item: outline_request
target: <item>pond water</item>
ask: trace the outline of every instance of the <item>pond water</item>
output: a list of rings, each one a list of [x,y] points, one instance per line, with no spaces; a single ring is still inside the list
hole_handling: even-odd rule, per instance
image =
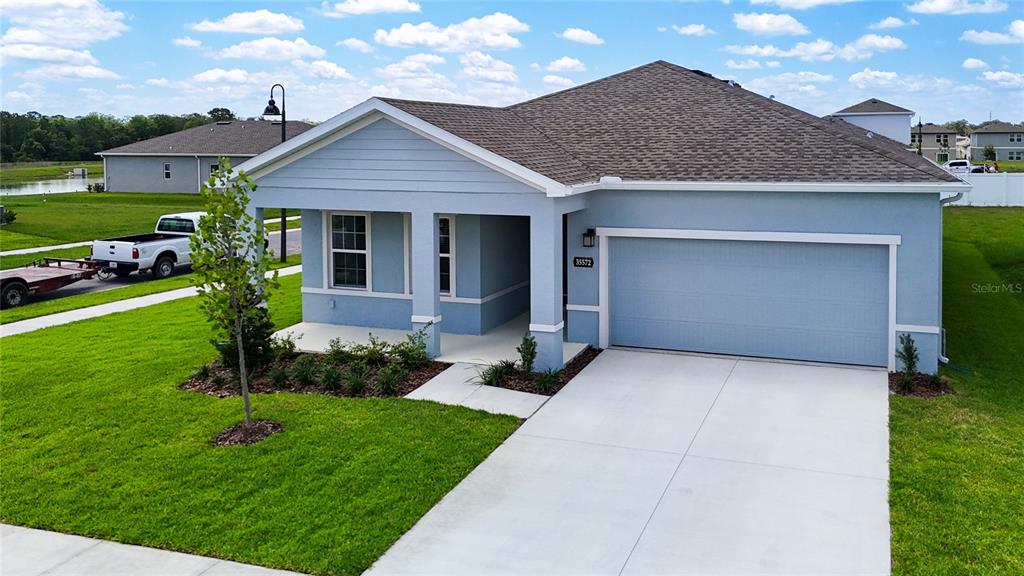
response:
[[[0,187],[0,196],[13,196],[41,194],[54,194],[86,191],[86,185],[103,181],[103,177],[83,179],[81,178],[64,178],[25,183],[16,185]]]

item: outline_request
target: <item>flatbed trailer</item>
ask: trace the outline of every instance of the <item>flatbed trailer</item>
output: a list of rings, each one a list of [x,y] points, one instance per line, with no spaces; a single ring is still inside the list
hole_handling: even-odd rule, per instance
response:
[[[19,306],[28,302],[31,295],[44,293],[56,290],[84,279],[88,279],[106,273],[98,263],[87,259],[78,260],[47,257],[23,267],[0,271],[0,306],[7,308]]]

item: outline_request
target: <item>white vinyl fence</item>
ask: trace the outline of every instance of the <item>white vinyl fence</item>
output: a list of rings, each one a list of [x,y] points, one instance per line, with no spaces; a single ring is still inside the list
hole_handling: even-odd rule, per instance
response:
[[[998,174],[967,174],[962,177],[973,185],[973,189],[951,205],[964,206],[1024,206],[1024,173],[1000,173]]]

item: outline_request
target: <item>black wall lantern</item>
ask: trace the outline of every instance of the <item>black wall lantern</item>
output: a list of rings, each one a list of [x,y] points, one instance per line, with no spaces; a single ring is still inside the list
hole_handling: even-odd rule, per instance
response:
[[[586,248],[591,248],[595,246],[596,232],[595,228],[588,228],[582,235],[582,246]]]

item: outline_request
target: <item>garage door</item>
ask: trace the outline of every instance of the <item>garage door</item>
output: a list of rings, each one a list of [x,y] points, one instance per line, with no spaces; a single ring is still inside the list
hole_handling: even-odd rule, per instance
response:
[[[616,345],[840,363],[886,366],[888,344],[888,250],[887,246],[644,238],[609,238],[609,343]]]

